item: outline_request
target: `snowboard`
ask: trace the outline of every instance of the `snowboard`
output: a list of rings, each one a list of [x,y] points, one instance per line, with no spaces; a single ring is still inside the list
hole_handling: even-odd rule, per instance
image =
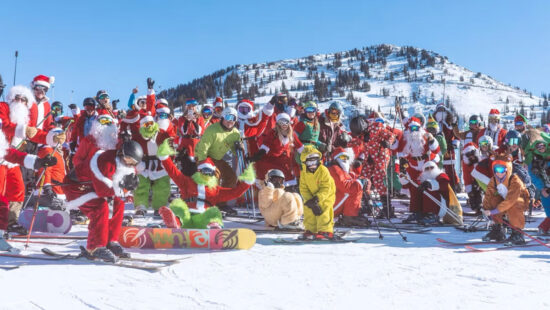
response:
[[[119,241],[122,246],[128,248],[154,249],[173,248],[200,248],[216,250],[233,249],[249,249],[256,243],[256,235],[253,230],[240,228],[236,229],[183,229],[161,228],[127,227],[122,227],[121,233]]]
[[[72,224],[69,213],[64,211],[56,210],[49,210],[45,209],[36,211],[36,215],[35,220],[33,226],[33,232],[38,232],[59,233],[66,234],[71,230]],[[24,227],[28,230],[30,226],[32,220],[34,209],[26,209],[21,211],[18,221],[20,225]]]

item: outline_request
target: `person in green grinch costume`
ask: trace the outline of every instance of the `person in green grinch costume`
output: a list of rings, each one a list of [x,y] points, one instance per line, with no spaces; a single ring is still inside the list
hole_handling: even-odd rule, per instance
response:
[[[165,207],[161,208],[159,212],[165,222],[166,226],[170,228],[195,228],[199,229],[210,228],[223,228],[222,214],[215,204],[235,199],[244,194],[255,180],[256,175],[252,164],[248,166],[238,178],[237,184],[235,188],[228,188],[219,186],[219,170],[217,170],[212,160],[208,158],[198,163],[197,170],[190,178],[177,169],[170,156],[176,153],[169,143],[169,140],[166,140],[159,146],[157,154],[169,176],[176,184],[180,191],[181,199],[176,199],[172,201],[169,208]]]

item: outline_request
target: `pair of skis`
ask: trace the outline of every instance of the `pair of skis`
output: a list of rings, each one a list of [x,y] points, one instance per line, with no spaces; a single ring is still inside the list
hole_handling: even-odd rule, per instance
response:
[[[477,253],[497,251],[518,248],[522,248],[540,246],[542,245],[533,241],[535,240],[528,240],[525,244],[517,245],[505,246],[493,248],[477,248],[473,246],[478,245],[504,245],[505,243],[503,240],[502,242],[496,241],[482,241],[466,242],[460,243],[448,241],[440,238],[435,239],[443,246],[448,247],[463,247],[467,250],[462,253]],[[550,245],[550,239],[537,239],[545,243]]]

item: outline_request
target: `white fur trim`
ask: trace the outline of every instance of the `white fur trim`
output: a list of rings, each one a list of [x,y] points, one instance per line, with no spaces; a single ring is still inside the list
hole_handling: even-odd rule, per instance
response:
[[[25,139],[26,137],[26,127],[28,127],[24,124],[18,124],[15,129],[14,137],[20,138],[21,139]]]
[[[91,192],[86,194],[85,194],[74,200],[72,200],[66,203],[65,206],[68,210],[75,209],[94,199],[99,198],[95,192]]]
[[[508,192],[508,188],[503,184],[501,183],[497,185],[497,189],[498,193],[503,197],[501,198],[506,198]]]
[[[291,120],[290,116],[286,113],[279,113],[276,117],[276,122],[278,122],[283,119],[288,121],[289,123]]]
[[[439,148],[439,144],[437,140],[435,138],[431,141],[434,141],[430,144],[429,145],[429,149],[432,151],[434,151]]]
[[[428,179],[430,180],[426,180],[430,183],[431,187],[431,189],[429,190],[434,191],[438,191],[440,189],[439,182],[436,181],[438,180],[432,179]]]
[[[142,126],[144,124],[148,122],[155,122],[154,118],[150,115],[148,115],[144,117],[140,120],[140,126]]]
[[[49,90],[50,86],[50,82],[49,84],[47,81],[38,80],[33,82],[33,86],[34,86],[38,85],[47,87]]]
[[[402,185],[405,185],[409,183],[409,182],[408,178],[404,177],[400,177],[399,180]]]
[[[454,164],[454,160],[450,159],[446,160],[443,160],[443,165],[452,165]]]
[[[201,212],[205,212],[204,201],[201,200],[205,200],[206,193],[205,186],[203,185],[197,185],[197,194],[196,209]]]
[[[154,95],[155,93],[154,89],[148,89],[147,93],[148,97],[150,95]]]
[[[474,150],[478,149],[473,145],[469,145],[462,150],[462,154],[464,155],[468,153],[473,150]]]
[[[439,208],[438,216],[441,218],[442,218],[446,215],[448,210],[445,199],[442,196],[439,203],[440,210]]]
[[[35,161],[38,157],[36,155],[28,154],[24,157],[24,166],[25,168],[34,170],[34,165]]]
[[[337,211],[347,199],[349,197],[349,193],[345,193],[343,198],[335,205],[333,209],[335,210],[333,211]]]
[[[39,128],[42,129],[44,128],[44,119],[45,113],[44,109],[45,101],[41,101],[43,102],[37,102],[37,124],[40,124]]]
[[[270,103],[266,103],[262,109],[262,112],[268,117],[272,115],[274,111],[274,105],[273,105]]]
[[[103,175],[98,166],[98,157],[105,151],[103,150],[98,150],[93,156],[90,162],[90,167],[94,175],[94,177],[101,181],[110,188],[113,188],[113,181]]]
[[[266,153],[268,153],[270,149],[270,148],[264,144],[262,144],[259,149],[262,149],[266,151]]]
[[[197,170],[199,170],[203,168],[209,168],[213,170],[217,169],[216,168],[214,165],[207,163],[203,163],[197,166]]]
[[[162,112],[169,114],[171,113],[169,112],[171,112],[169,108],[165,107],[161,108],[156,110],[157,114],[160,113],[164,113]]]
[[[126,123],[130,123],[129,124],[137,122],[139,120],[140,116],[138,113],[134,118],[128,119],[130,118],[124,118],[122,121]]]
[[[477,170],[475,167],[471,174],[471,176],[478,180],[484,184],[486,184],[486,185],[490,182],[490,178],[485,175]]]
[[[157,155],[158,158],[162,161],[167,160],[169,157],[169,155],[163,156],[159,156]]]

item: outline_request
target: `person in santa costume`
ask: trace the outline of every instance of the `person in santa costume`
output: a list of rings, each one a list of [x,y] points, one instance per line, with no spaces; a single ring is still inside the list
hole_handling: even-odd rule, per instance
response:
[[[249,158],[250,161],[257,162],[257,169],[258,175],[265,175],[269,169],[278,169],[282,171],[286,177],[285,184],[286,187],[296,186],[299,175],[299,167],[295,164],[294,157],[295,152],[302,153],[303,146],[291,126],[291,119],[289,115],[285,113],[281,113],[276,116],[277,122],[275,128],[265,133],[260,139],[260,143],[259,151]]]
[[[126,141],[117,150],[96,150],[91,159],[78,167],[82,172],[76,181],[69,176],[66,177],[65,182],[70,184],[67,188],[66,193],[68,201],[67,205],[68,209],[78,208],[90,219],[88,236],[86,248],[93,257],[113,262],[119,257],[130,257],[118,243],[123,217],[123,209],[116,206],[118,200],[126,195],[125,191],[132,191],[137,188],[139,180],[136,174],[136,167],[141,161],[143,157],[143,151],[139,143],[132,141]],[[114,204],[112,216],[109,220],[109,203],[112,199]]]
[[[477,145],[473,142],[467,143],[462,151],[463,177],[465,187],[468,198],[468,204],[472,210],[477,213],[481,213],[481,205],[483,198],[484,190],[480,186],[472,174],[473,174],[475,168],[480,161],[481,157],[481,153]]]
[[[300,218],[303,214],[303,202],[301,196],[297,193],[285,191],[284,181],[285,177],[282,171],[277,169],[273,169],[268,171],[263,182],[256,183],[259,189],[258,196],[258,205],[261,213],[264,218],[266,225],[283,229],[303,229],[303,225]]]
[[[210,120],[210,124],[213,124],[221,121],[222,119],[222,114],[225,107],[223,100],[221,97],[216,97],[213,104],[212,103],[213,109],[213,111],[212,116]]]
[[[176,228],[180,227],[187,228],[222,228],[223,224],[221,212],[216,206],[221,202],[226,202],[237,198],[245,193],[255,180],[255,172],[252,164],[247,167],[239,177],[235,188],[228,188],[219,186],[219,172],[216,168],[213,161],[209,158],[199,162],[197,168],[198,171],[190,177],[187,176],[177,169],[170,156],[176,154],[171,146],[169,140],[166,140],[159,146],[157,155],[171,179],[175,182],[179,189],[181,199],[176,199],[171,203],[170,208],[162,207],[159,211],[165,222],[167,227]]]
[[[405,176],[402,176],[402,183],[410,188],[411,191],[417,191],[417,201],[410,201],[416,205],[410,208],[416,210],[416,214],[415,219],[418,224],[427,225],[439,224],[441,219],[445,223],[462,225],[462,210],[454,192],[450,184],[449,178],[444,171],[440,169],[434,161],[427,161],[423,166],[423,171],[418,179],[419,183],[412,181]]]
[[[274,107],[273,113],[273,117],[271,117],[268,124],[267,123],[267,128],[274,128],[276,124],[276,116],[282,113],[286,113],[290,117],[292,126],[296,124],[298,120],[296,116],[296,111],[294,107],[288,104],[288,96],[284,93],[278,93],[271,98],[268,103]]]
[[[35,155],[25,153],[17,150],[11,147],[4,134],[1,130],[0,133],[0,162],[2,163],[0,166],[0,251],[9,251],[13,248],[4,240],[4,234],[8,232],[14,232],[22,234],[26,233],[25,229],[17,224],[17,222],[10,221],[11,216],[10,213],[10,202],[6,196],[7,183],[11,182],[7,177],[8,168],[6,164],[20,165],[34,170],[52,166],[56,164],[56,158],[52,157],[39,158]]]
[[[335,203],[333,207],[335,217],[342,216],[342,224],[346,226],[369,226],[369,221],[364,217],[360,216],[360,212],[363,193],[363,186],[356,175],[350,171],[350,166],[353,159],[353,151],[350,149],[346,150],[338,146],[333,152],[331,165],[328,168],[336,187],[336,192]]]
[[[204,119],[200,118],[200,114],[197,109],[198,101],[193,98],[186,101],[186,107],[181,117],[177,121],[177,134],[178,138],[176,142],[178,146],[178,152],[181,153],[186,154],[190,160],[194,160],[195,154],[195,149],[205,129],[204,124]]]
[[[164,140],[173,137],[167,132],[159,128],[159,125],[150,114],[140,120],[140,135],[135,139],[141,146],[144,152],[144,157],[141,164],[138,167],[139,186],[134,193],[133,199],[135,207],[135,215],[140,216],[144,216],[149,205],[149,200],[150,192],[152,192],[152,198],[151,205],[155,215],[159,215],[158,211],[160,207],[167,206],[171,188],[170,183],[170,178],[156,155],[158,147]]]
[[[141,96],[136,99],[136,95],[139,91],[137,87],[133,89],[128,102],[129,111],[127,112],[125,117],[122,121],[120,128],[121,135],[131,135],[133,139],[138,137],[140,125],[139,121],[148,115],[155,117],[156,113],[155,105],[156,103],[156,97],[154,89],[154,85],[155,81],[150,76],[147,80],[148,91],[146,96]]]
[[[372,180],[372,184],[376,190],[380,197],[381,202],[383,206],[382,212],[379,214],[379,218],[395,217],[394,213],[394,209],[390,202],[387,186],[388,182],[387,168],[391,158],[391,153],[390,146],[395,142],[395,136],[392,131],[388,130],[385,125],[383,118],[378,117],[368,125],[369,138],[365,145],[365,152],[362,157],[364,158],[363,164],[363,169],[361,173],[362,177],[368,179]]]
[[[396,140],[392,145],[391,149],[397,151],[400,159],[400,165],[403,169],[399,168],[402,173],[406,173],[411,180],[418,184],[420,175],[423,171],[423,165],[429,161],[439,162],[439,145],[436,139],[421,126],[421,121],[415,117],[411,117],[405,125],[406,128],[401,138]],[[407,185],[403,184],[403,189],[409,190],[410,196],[410,212],[413,213],[404,221],[411,222],[416,221],[416,217],[420,210],[417,202],[420,198],[417,190],[412,190],[411,185],[407,183]]]
[[[96,110],[96,103],[94,99],[90,97],[83,99],[83,105],[84,109],[75,119],[73,131],[71,137],[70,148],[72,153],[74,154],[79,146],[81,141],[87,136],[89,135],[92,125],[95,121],[98,114]]]
[[[456,139],[455,135],[453,131],[453,126],[457,124],[458,120],[457,114],[449,110],[441,103],[436,106],[433,117],[438,124],[441,133],[445,139],[446,148],[446,152],[441,152],[443,155],[441,162],[446,173],[450,178],[451,186],[457,191],[461,191],[460,186],[460,181],[455,169],[456,159],[455,150],[459,148],[460,141]],[[440,149],[441,151],[441,144]]]
[[[37,75],[31,83],[31,87],[33,91],[35,103],[32,106],[30,110],[30,116],[31,122],[37,124],[37,128],[47,131],[54,127],[54,123],[51,111],[51,107],[49,102],[49,98],[45,96],[47,92],[51,87],[55,80],[53,76],[49,77],[44,75]]]
[[[8,142],[12,147],[21,148],[27,140],[39,144],[45,144],[47,139],[51,139],[57,143],[63,144],[66,137],[64,133],[57,133],[53,131],[46,132],[33,126],[37,124],[30,122],[30,109],[33,103],[33,96],[30,90],[24,86],[19,85],[11,88],[7,97],[8,102],[0,102],[0,121],[2,126],[2,130]],[[6,177],[10,182],[7,182],[5,191],[6,197],[10,203],[10,227],[14,229],[19,229],[20,227],[17,222],[18,217],[21,209],[25,194],[25,185],[20,166],[16,164],[12,164],[5,161],[1,165],[5,165],[7,170]]]
[[[169,107],[169,104],[167,100],[163,98],[160,99],[158,99],[155,107],[156,113],[155,122],[159,125],[159,129],[164,131],[168,133],[172,137],[176,137],[176,126],[173,125],[171,111]]]
[[[264,105],[261,112],[258,110],[254,111],[254,102],[248,99],[244,99],[238,102],[236,107],[238,114],[238,122],[236,126],[240,131],[244,149],[244,155],[247,156],[254,154],[258,151],[258,145],[256,139],[264,133],[274,110],[274,106],[269,102]]]
[[[508,130],[504,129],[500,123],[501,116],[498,109],[491,109],[489,113],[489,118],[488,116],[489,123],[487,127],[480,130],[477,137],[477,141],[479,146],[479,139],[483,136],[488,136],[492,138],[493,143],[496,148],[501,147],[504,141],[507,131]]]
[[[305,231],[301,238],[310,240],[313,239],[334,239],[333,231],[334,223],[334,212],[333,208],[335,204],[336,194],[336,188],[334,180],[329,171],[322,163],[322,155],[313,145],[307,145],[301,154],[302,170],[299,182],[300,193],[304,201],[304,223]]]
[[[494,175],[489,182],[485,194],[483,202],[484,215],[491,217],[495,224],[491,227],[491,231],[487,235],[483,237],[484,241],[496,240],[497,241],[504,241],[506,237],[503,227],[503,216],[506,216],[511,226],[520,230],[524,228],[525,224],[525,220],[524,211],[528,209],[530,197],[528,192],[520,178],[516,175],[512,173],[512,156],[505,154],[495,154],[492,163],[492,168]],[[506,242],[513,245],[524,244],[525,240],[520,232],[513,230]]]

